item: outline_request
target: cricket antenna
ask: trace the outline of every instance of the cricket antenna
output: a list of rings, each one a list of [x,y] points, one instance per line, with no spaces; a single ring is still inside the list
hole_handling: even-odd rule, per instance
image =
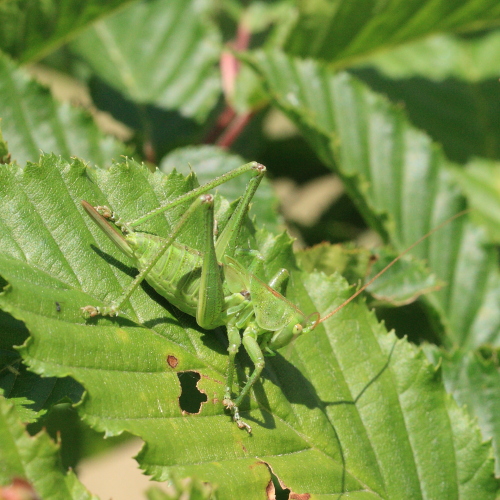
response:
[[[416,246],[431,235],[442,228],[444,226],[456,219],[469,212],[472,209],[466,209],[459,212],[437,226],[416,241],[395,258],[372,278],[339,306],[322,318],[319,319],[316,324],[318,324],[328,319],[352,301],[391,267],[404,256],[408,253]]]

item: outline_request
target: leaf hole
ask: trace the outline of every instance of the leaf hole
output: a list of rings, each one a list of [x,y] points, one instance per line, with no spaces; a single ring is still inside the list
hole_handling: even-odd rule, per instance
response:
[[[194,371],[186,371],[177,373],[181,386],[181,394],[179,398],[179,405],[182,411],[191,414],[199,414],[202,404],[208,400],[207,395],[198,389],[197,384],[201,377],[199,373]]]
[[[290,498],[290,489],[286,488],[283,488],[277,476],[271,471],[272,482],[274,487],[274,498],[276,500],[289,500]]]
[[[0,277],[0,289],[4,289],[5,287],[9,285],[8,281],[6,281],[1,275]]]
[[[286,486],[273,471],[272,467],[266,462],[261,462],[266,465],[271,475],[271,479],[266,489],[266,492],[268,500],[309,500],[311,496],[309,493],[296,493],[292,491],[288,488]]]

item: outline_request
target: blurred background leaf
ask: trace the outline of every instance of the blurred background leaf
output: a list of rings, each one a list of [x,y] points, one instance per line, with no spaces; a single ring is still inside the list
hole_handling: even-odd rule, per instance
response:
[[[287,40],[286,50],[296,56],[320,58],[343,66],[350,65],[358,59],[371,54],[377,50],[388,49],[442,31],[457,31],[478,30],[497,25],[500,18],[500,8],[496,0],[466,0],[458,3],[452,0],[398,0],[388,3],[382,0],[371,0],[362,4],[355,2],[331,2],[323,1],[307,2],[300,3],[298,20]]]
[[[0,3],[0,30],[2,34],[0,41],[0,49],[15,58],[23,62],[31,61],[39,58],[51,51],[66,40],[102,16],[114,11],[128,2],[123,0],[114,0],[103,2],[93,0],[82,3],[76,0],[37,0],[33,1],[17,0],[9,0]]]
[[[22,71],[16,68],[15,64],[6,56],[0,53],[0,92],[2,96],[0,108],[1,125],[4,139],[7,143],[13,159],[22,165],[29,161],[36,162],[42,150],[62,155],[67,159],[73,156],[78,155],[95,164],[103,166],[109,165],[112,158],[116,158],[127,151],[125,147],[111,137],[105,135],[98,129],[89,113],[72,107],[67,103],[59,103],[54,100],[48,90],[29,77]]]

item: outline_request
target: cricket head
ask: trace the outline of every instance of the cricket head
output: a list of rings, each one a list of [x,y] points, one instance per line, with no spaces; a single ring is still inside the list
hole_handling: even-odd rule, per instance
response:
[[[292,317],[286,324],[284,327],[274,332],[270,340],[267,345],[272,350],[278,349],[287,345],[294,341],[298,337],[313,330],[318,323],[320,317],[319,313],[314,313],[308,316],[303,315],[300,311],[297,310],[297,314]]]

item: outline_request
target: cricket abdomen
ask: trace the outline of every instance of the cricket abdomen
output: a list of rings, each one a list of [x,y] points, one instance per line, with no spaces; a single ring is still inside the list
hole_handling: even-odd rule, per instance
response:
[[[193,316],[196,316],[200,283],[202,260],[201,253],[185,246],[173,242],[147,275],[146,280],[157,292],[182,311]],[[164,242],[164,239],[145,233],[135,232],[126,236],[127,241],[132,249],[137,262],[137,267],[141,272],[155,256]]]

